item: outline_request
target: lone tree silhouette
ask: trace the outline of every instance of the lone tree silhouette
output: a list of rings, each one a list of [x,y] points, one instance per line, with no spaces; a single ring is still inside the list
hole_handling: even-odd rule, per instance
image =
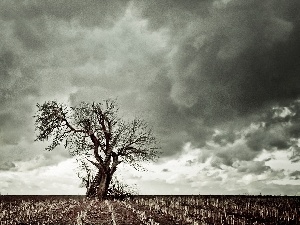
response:
[[[38,132],[36,141],[49,141],[52,143],[45,149],[50,151],[64,142],[64,147],[68,149],[71,155],[79,155],[95,167],[97,171],[95,176],[92,179],[88,178],[86,185],[88,189],[87,194],[88,198],[97,196],[100,200],[107,197],[110,183],[117,168],[120,163],[126,163],[132,165],[136,170],[139,166],[139,162],[154,160],[158,154],[158,147],[156,139],[149,125],[142,118],[135,118],[128,122],[122,119],[118,114],[118,109],[116,101],[106,100],[102,103],[89,103],[83,102],[77,106],[71,107],[53,101],[45,102],[43,105],[37,104],[38,110],[34,117],[36,118],[35,125]]]

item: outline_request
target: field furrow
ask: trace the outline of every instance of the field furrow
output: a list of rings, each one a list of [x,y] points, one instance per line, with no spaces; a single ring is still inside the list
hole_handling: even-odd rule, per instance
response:
[[[295,225],[300,224],[300,197],[258,196],[136,196],[123,201],[115,200],[100,201],[95,199],[88,199],[83,196],[0,196],[0,225],[5,224],[73,224],[82,225],[86,224],[117,225],[160,225],[235,225],[262,224],[266,225],[287,224]]]

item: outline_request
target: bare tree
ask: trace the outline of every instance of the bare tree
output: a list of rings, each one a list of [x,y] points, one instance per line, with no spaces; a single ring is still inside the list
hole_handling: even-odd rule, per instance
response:
[[[41,141],[50,141],[51,143],[46,149],[50,151],[62,143],[69,150],[70,154],[83,156],[85,160],[82,165],[84,170],[88,162],[94,166],[97,171],[95,175],[88,177],[84,183],[88,187],[87,196],[96,196],[100,199],[106,198],[108,190],[114,174],[120,163],[127,163],[131,165],[135,168],[138,168],[139,162],[153,160],[158,156],[158,149],[157,142],[152,130],[144,120],[140,118],[135,118],[128,122],[124,121],[118,114],[118,109],[115,101],[105,99],[104,103],[88,103],[84,102],[74,107],[69,107],[52,100],[41,105],[37,104],[38,110],[35,116],[36,120],[35,125],[38,132],[36,140]]]

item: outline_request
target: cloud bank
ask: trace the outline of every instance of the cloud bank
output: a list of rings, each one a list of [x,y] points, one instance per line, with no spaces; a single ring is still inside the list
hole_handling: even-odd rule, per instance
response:
[[[70,157],[61,149],[52,153],[43,152],[43,144],[34,142],[34,121],[32,117],[36,110],[35,104],[50,100],[57,100],[73,105],[83,101],[100,101],[107,98],[118,98],[124,117],[142,113],[151,123],[162,143],[162,160],[173,160],[182,157],[186,144],[190,143],[192,149],[197,149],[197,163],[208,165],[201,170],[212,168],[230,176],[230,170],[235,171],[233,177],[245,174],[245,179],[264,188],[270,176],[279,173],[266,164],[275,160],[272,154],[286,153],[288,162],[293,162],[294,168],[284,172],[286,179],[296,181],[300,156],[299,145],[299,88],[300,28],[300,3],[295,0],[288,1],[252,0],[177,1],[173,0],[161,1],[66,1],[57,2],[49,1],[1,1],[0,6],[0,79],[0,169],[4,174],[8,171],[28,171],[64,161]],[[254,177],[267,174],[263,183]],[[195,180],[209,180],[207,176],[201,177]],[[164,167],[166,175],[172,169]],[[212,182],[219,183],[223,175]],[[181,173],[175,170],[175,176]],[[256,160],[265,155],[264,159]]]

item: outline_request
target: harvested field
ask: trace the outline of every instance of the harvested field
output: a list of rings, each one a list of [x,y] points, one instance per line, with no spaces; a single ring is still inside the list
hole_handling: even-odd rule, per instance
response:
[[[113,200],[100,201],[93,199],[88,199],[83,196],[0,196],[0,224],[103,224],[101,225],[109,224],[120,225],[131,224],[135,225],[142,224],[184,225],[193,224],[209,224],[213,225],[224,224],[239,224],[243,225],[250,224],[263,224],[267,225],[276,224],[300,224],[300,197],[274,196],[137,196],[123,201]]]

